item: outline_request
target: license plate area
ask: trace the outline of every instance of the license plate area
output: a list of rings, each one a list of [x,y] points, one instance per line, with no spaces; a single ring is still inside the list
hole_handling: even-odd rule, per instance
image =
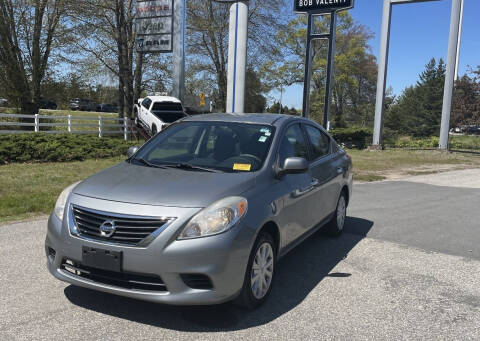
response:
[[[108,250],[88,247],[82,246],[82,264],[89,267],[105,270],[117,272],[122,272],[122,252]]]

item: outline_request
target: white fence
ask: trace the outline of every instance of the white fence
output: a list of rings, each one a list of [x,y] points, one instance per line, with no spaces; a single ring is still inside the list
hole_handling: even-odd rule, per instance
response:
[[[101,138],[105,135],[123,135],[124,139],[128,140],[130,133],[129,131],[130,123],[128,118],[113,118],[98,116],[99,117],[77,116],[70,115],[66,116],[40,115],[40,114],[33,115],[5,114],[0,113],[0,134],[8,134],[29,133],[40,132],[52,134],[68,133],[77,134],[94,134]],[[2,127],[33,127],[35,130],[10,130],[2,129]],[[17,119],[31,119],[33,122],[21,122]],[[42,130],[42,127],[57,128],[56,130]],[[14,121],[5,121],[1,119],[11,119]],[[52,122],[52,120],[58,121],[60,122]],[[59,131],[58,128],[64,128]],[[46,119],[50,122],[45,122]],[[75,122],[79,121],[83,123]]]

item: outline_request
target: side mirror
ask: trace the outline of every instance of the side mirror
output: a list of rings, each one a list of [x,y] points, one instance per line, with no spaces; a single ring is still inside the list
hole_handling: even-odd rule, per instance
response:
[[[139,149],[139,147],[137,146],[133,146],[128,149],[127,154],[128,158],[132,157]]]
[[[309,167],[307,160],[303,158],[299,157],[290,157],[286,159],[285,160],[283,166],[277,173],[277,177],[280,178],[288,174],[299,174],[304,173],[308,171]]]

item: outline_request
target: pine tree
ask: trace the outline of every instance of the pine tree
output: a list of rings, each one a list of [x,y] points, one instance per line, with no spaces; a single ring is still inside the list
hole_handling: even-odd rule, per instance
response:
[[[420,75],[416,85],[405,89],[403,93],[395,103],[388,110],[385,124],[386,128],[397,133],[418,136],[427,136],[438,135],[439,133],[443,100],[443,92],[446,68],[443,59],[439,60],[438,65],[435,59],[431,59],[429,63],[425,66],[425,70]]]

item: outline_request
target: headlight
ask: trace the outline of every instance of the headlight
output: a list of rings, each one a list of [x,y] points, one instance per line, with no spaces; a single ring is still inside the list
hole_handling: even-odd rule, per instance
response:
[[[239,219],[243,217],[247,210],[248,206],[247,199],[240,197],[228,197],[218,201],[201,211],[190,220],[180,235],[178,239],[188,239],[209,236],[221,233],[226,231],[237,223]]]
[[[80,181],[71,185],[64,189],[58,198],[55,207],[54,212],[58,219],[62,221],[63,220],[65,205],[69,195],[73,189]]]

